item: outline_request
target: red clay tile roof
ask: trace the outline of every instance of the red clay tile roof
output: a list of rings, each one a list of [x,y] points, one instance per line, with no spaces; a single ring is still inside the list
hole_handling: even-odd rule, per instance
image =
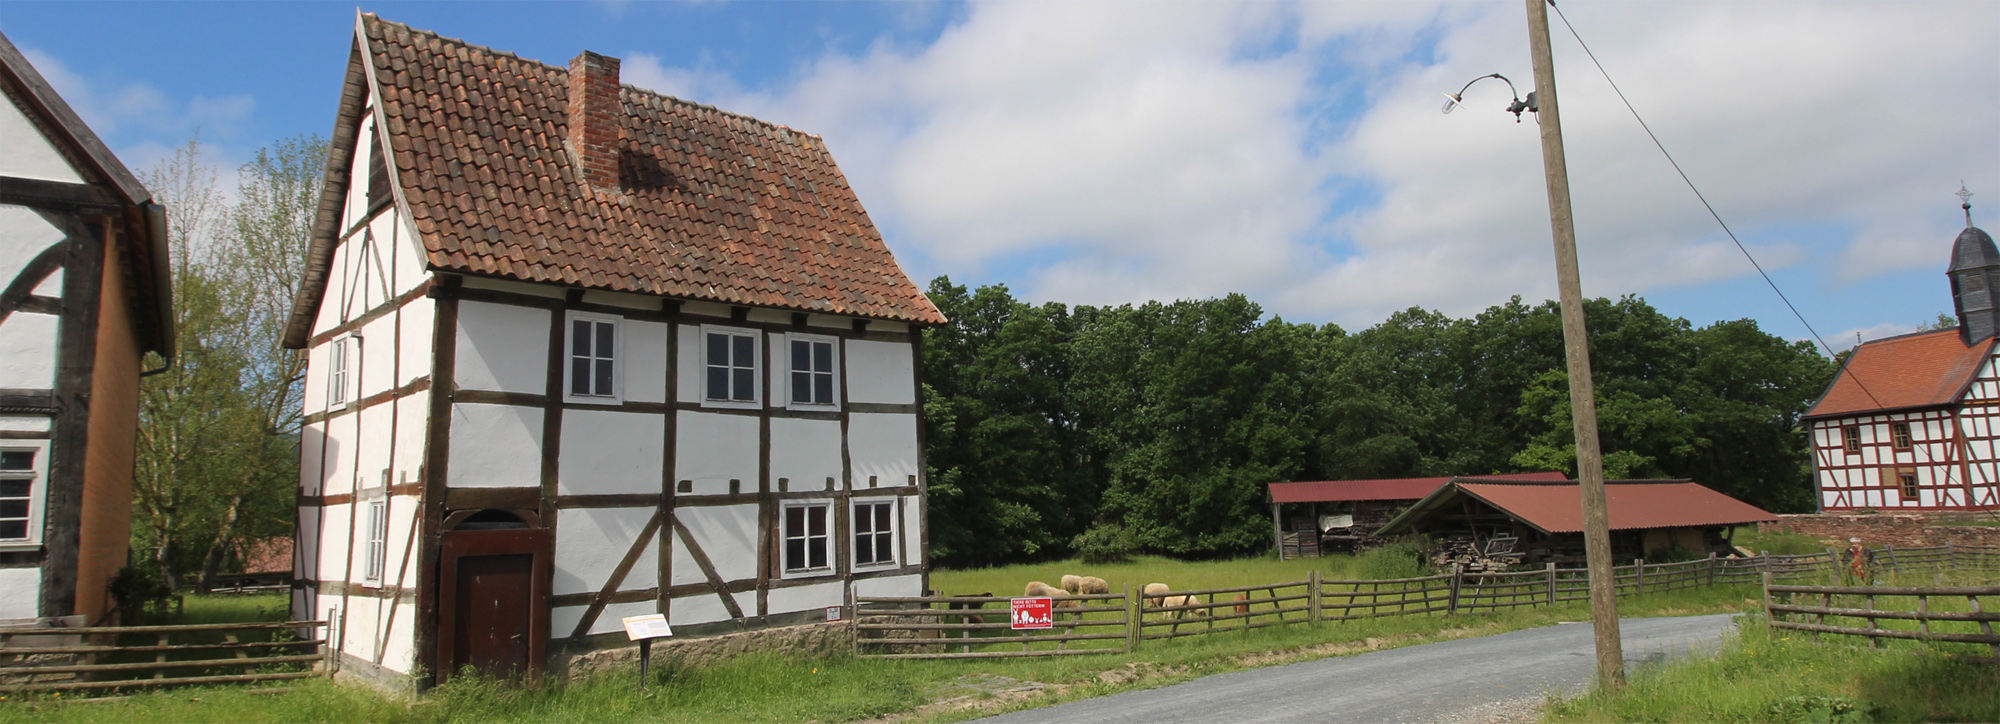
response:
[[[1606,491],[1610,530],[1717,526],[1776,520],[1771,513],[1688,480],[1607,480]],[[1467,494],[1546,533],[1575,533],[1583,531],[1580,485],[1572,480],[1557,483],[1477,481],[1457,478],[1453,484],[1435,492],[1383,526],[1377,534],[1386,535],[1419,529],[1420,521],[1437,512],[1457,512],[1452,500]]]
[[[1859,345],[1826,393],[1804,416],[1809,419],[1889,410],[1947,405],[1956,401],[1966,389],[1995,344],[1991,338],[1967,347],[1955,328],[1876,340]]]
[[[580,184],[565,142],[568,120],[568,70],[364,15],[358,23],[359,62],[371,65],[398,180],[433,269],[578,287],[931,324],[947,321],[899,266],[819,137],[626,85],[621,90],[620,164],[642,188],[604,191]],[[291,326],[309,325],[308,309],[296,308]],[[307,285],[324,288],[324,275],[308,270]],[[288,338],[303,343],[303,329],[288,329]]]
[[[1295,482],[1269,483],[1271,500],[1278,503],[1370,501],[1379,500],[1416,500],[1426,497],[1455,478],[1451,477]],[[1566,480],[1565,474],[1554,472],[1541,472],[1458,478],[1462,480],[1495,479],[1558,482]]]

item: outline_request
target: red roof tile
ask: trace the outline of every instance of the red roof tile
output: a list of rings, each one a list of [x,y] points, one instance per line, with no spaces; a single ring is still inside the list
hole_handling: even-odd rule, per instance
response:
[[[1991,338],[1967,347],[1955,328],[1882,339],[1859,345],[1822,398],[1807,413],[1806,418],[1820,418],[1888,410],[1946,405],[1957,401],[1995,345]]]
[[[360,61],[372,66],[396,176],[433,269],[579,287],[931,324],[947,320],[901,269],[819,137],[629,86],[621,87],[617,146],[622,175],[643,180],[632,188],[603,190],[581,183],[566,145],[570,71],[364,15],[359,22]]]
[[[1619,530],[1727,525],[1776,520],[1775,515],[1696,483],[1685,481],[1607,481],[1606,490],[1610,529]],[[1460,483],[1459,487],[1467,493],[1548,533],[1570,533],[1583,531],[1580,489],[1578,483],[1544,484]]]
[[[1269,483],[1270,495],[1275,503],[1372,501],[1377,500],[1420,500],[1455,478],[1452,477],[1326,481]],[[1507,480],[1559,482],[1566,480],[1565,474],[1553,472],[1528,473],[1456,478],[1460,480]]]

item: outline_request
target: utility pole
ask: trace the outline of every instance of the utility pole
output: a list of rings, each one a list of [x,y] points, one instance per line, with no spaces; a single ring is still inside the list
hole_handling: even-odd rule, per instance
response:
[[[1546,0],[1526,0],[1535,89],[1558,276],[1559,294],[1576,446],[1599,687],[1621,688],[1625,681],[1608,524],[1608,514],[1576,247],[1551,50]]]

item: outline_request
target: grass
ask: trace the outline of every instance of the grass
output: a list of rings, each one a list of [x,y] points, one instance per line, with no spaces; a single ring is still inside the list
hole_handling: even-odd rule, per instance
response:
[[[1736,529],[1732,538],[1734,545],[1747,549],[1753,553],[1766,552],[1776,555],[1793,555],[1823,553],[1829,548],[1826,539],[1814,536],[1782,532],[1759,532],[1755,526],[1744,526]],[[1835,549],[1844,548],[1846,544],[1842,544]]]
[[[141,720],[200,722],[483,722],[658,721],[835,722],[896,715],[917,722],[946,722],[1166,684],[1228,671],[1527,628],[1588,617],[1585,603],[1485,615],[1419,616],[1266,628],[1144,643],[1138,651],[1091,656],[964,661],[878,660],[841,656],[808,660],[776,653],[743,657],[699,668],[656,668],[652,687],[639,691],[635,666],[535,688],[465,677],[412,702],[361,687],[312,679],[284,693],[259,695],[233,688],[193,688],[151,693],[103,703],[69,704],[48,696],[0,702],[0,722],[103,722]],[[1183,590],[1304,580],[1315,568],[1329,578],[1347,578],[1360,562],[1348,556],[1288,561],[1266,558],[1202,562],[1141,558],[1125,564],[1086,566],[1071,562],[936,573],[932,587],[954,593],[1012,593],[1031,578],[1055,583],[1064,572],[1097,575],[1119,585],[1163,581]],[[1620,601],[1623,616],[1684,615],[1755,609],[1759,598],[1754,585],[1680,591]],[[188,616],[263,611],[267,603],[238,599],[197,602],[190,598]]]

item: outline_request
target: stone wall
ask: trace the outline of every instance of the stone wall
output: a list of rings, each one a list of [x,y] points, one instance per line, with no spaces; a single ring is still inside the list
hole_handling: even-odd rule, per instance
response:
[[[1941,546],[1947,544],[1985,546],[2000,546],[2000,526],[1933,525],[1929,515],[1922,513],[1875,513],[1871,514],[1820,514],[1780,515],[1778,521],[1758,524],[1760,532],[1780,532],[1814,536],[1823,539],[1829,547],[1845,548],[1850,538],[1860,538],[1864,545],[1873,548],[1890,545],[1901,547]]]
[[[697,638],[655,640],[652,646],[651,662],[653,666],[699,667],[721,660],[753,652],[771,652],[804,658],[818,657],[852,649],[853,630],[850,622],[843,621],[772,628]],[[549,672],[558,678],[571,678],[616,668],[637,666],[639,651],[636,644],[628,646],[552,657]]]

